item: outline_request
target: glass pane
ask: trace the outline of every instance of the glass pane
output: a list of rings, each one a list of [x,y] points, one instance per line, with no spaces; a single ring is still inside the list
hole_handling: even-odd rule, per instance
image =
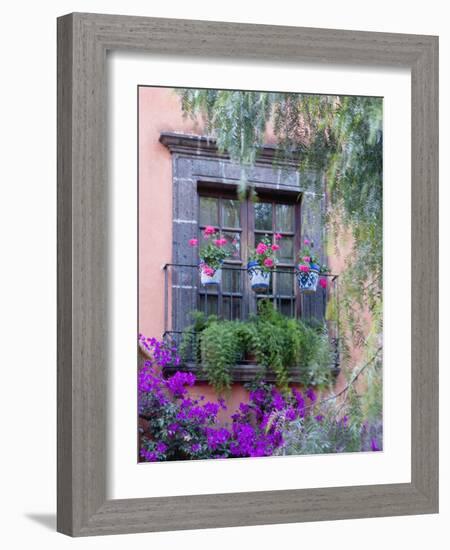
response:
[[[289,317],[295,317],[295,300],[293,299],[291,300],[285,299],[279,301],[278,308],[281,314],[282,314]]]
[[[218,199],[209,197],[200,197],[200,225],[210,225],[218,227]]]
[[[241,250],[240,239],[241,235],[237,232],[222,232],[222,236],[227,239],[226,249],[230,257],[226,259],[235,260],[239,260],[241,256],[240,252]]]
[[[224,296],[223,299],[222,315],[224,319],[235,320],[241,320],[241,299],[236,297],[230,297]]]
[[[217,295],[209,295],[201,294],[199,297],[199,309],[207,315],[218,315],[218,299]]]
[[[276,228],[278,232],[294,232],[294,206],[285,204],[276,204]]]
[[[241,278],[243,272],[237,269],[230,268],[228,267],[224,267],[222,273],[222,288],[223,292],[241,293]]]
[[[284,236],[278,243],[281,249],[278,252],[278,257],[281,262],[291,263],[294,262],[294,241],[292,237],[288,237]]]
[[[262,241],[266,238],[270,241],[272,240],[272,236],[265,233],[255,233],[255,248],[258,244],[258,243]]]
[[[276,271],[276,280],[277,294],[286,296],[287,295],[289,296],[293,294],[294,286],[294,273],[289,273]]]
[[[272,204],[259,202],[254,204],[255,212],[255,229],[260,230],[265,230],[272,231]]]
[[[239,201],[223,199],[222,202],[222,227],[240,228],[240,205]]]

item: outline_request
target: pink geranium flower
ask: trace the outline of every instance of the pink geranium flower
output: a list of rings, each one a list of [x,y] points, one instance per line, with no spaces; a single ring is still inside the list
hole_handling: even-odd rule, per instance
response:
[[[257,245],[256,249],[256,253],[259,254],[264,254],[267,250],[268,249],[267,245],[262,242],[261,242]]]
[[[198,239],[194,238],[193,238],[189,240],[189,246],[194,247],[198,245]]]
[[[310,243],[309,239],[305,238],[304,240],[304,244],[306,245],[309,245]]]
[[[212,226],[207,226],[204,230],[204,236],[207,237],[214,234],[216,231],[214,227]]]
[[[304,256],[302,259],[303,261],[307,263],[311,262],[311,258],[308,256]]]
[[[319,281],[319,284],[324,290],[327,286],[328,282],[326,278],[325,277],[321,277]]]
[[[276,251],[280,249],[280,246],[277,244],[273,244],[271,247],[272,251]]]
[[[282,235],[280,233],[276,233],[275,236],[275,240],[279,241],[280,240],[282,239]]]
[[[215,271],[212,267],[205,265],[202,268],[203,273],[208,276],[211,277],[214,275]]]
[[[214,240],[214,244],[219,247],[221,247],[227,244],[227,242],[226,238],[222,238]]]
[[[272,268],[274,264],[273,260],[270,258],[266,258],[263,263],[265,267]]]
[[[299,265],[299,270],[302,272],[309,272],[310,270],[309,266],[305,265]]]

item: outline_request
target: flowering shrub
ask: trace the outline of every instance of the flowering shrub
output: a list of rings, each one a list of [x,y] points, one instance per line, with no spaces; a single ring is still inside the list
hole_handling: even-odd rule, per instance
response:
[[[246,386],[249,391],[249,403],[241,403],[228,424],[222,425],[218,420],[219,411],[227,408],[224,400],[220,398],[217,403],[207,401],[204,396],[196,398],[189,395],[188,388],[196,384],[195,374],[178,371],[166,380],[161,372],[166,364],[180,364],[176,350],[155,339],[139,336],[140,345],[147,350],[151,357],[141,367],[138,374],[138,405],[139,415],[142,420],[140,428],[140,460],[145,462],[175,460],[239,457],[255,457],[285,454],[303,454],[381,449],[381,423],[376,426],[360,419],[358,415],[350,420],[347,415],[337,419],[333,408],[320,403],[314,390],[309,387],[304,393],[294,388],[282,393],[273,385],[261,382],[254,382]]]
[[[314,243],[309,238],[305,238],[303,242],[303,246],[299,253],[299,263],[298,267],[299,271],[307,273],[313,269],[318,270],[321,275],[325,275],[329,273],[329,268],[325,265],[320,263],[319,259],[314,254]],[[319,284],[322,288],[326,288],[328,283],[327,278],[324,276],[319,279]]]
[[[203,272],[204,273],[209,276],[213,276],[215,272],[221,265],[225,259],[229,254],[225,247],[227,244],[227,239],[220,236],[219,232],[212,226],[207,226],[203,231],[203,237],[209,242],[200,248],[199,255],[201,262],[200,266]],[[189,245],[193,247],[198,246],[198,239],[193,238],[189,240]]]
[[[167,348],[165,344],[154,339],[147,339],[141,336],[140,342],[152,355],[152,360],[147,360],[139,370],[138,381],[139,396],[138,401],[140,417],[147,423],[141,430],[140,460],[145,461],[238,457],[271,456],[283,445],[283,435],[277,424],[271,421],[272,412],[288,408],[288,417],[294,420],[305,415],[305,398],[311,400],[312,394],[304,398],[296,389],[288,396],[283,396],[273,385],[260,383],[250,386],[249,402],[240,404],[239,408],[231,417],[231,425],[222,425],[217,421],[220,409],[226,410],[225,400],[219,399],[218,403],[208,402],[202,395],[197,399],[189,397],[187,388],[193,386],[196,380],[195,375],[179,371],[165,380],[160,370],[167,364],[180,361],[173,348]]]
[[[276,267],[277,262],[276,253],[280,247],[276,242],[273,244],[267,234],[258,244],[257,247],[249,252],[249,262],[257,262],[258,266],[264,271],[269,271]],[[282,237],[277,233],[274,237],[275,241],[279,241]]]

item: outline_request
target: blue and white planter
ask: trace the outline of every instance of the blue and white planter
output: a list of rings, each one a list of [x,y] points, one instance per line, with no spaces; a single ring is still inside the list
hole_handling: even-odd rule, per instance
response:
[[[221,284],[222,278],[222,268],[220,267],[216,269],[213,275],[207,275],[203,270],[201,265],[200,267],[200,273],[201,281],[202,285],[206,286],[213,285],[217,286]]]
[[[269,289],[271,273],[262,269],[256,261],[252,261],[247,263],[247,271],[249,275],[252,290],[256,292],[265,292]]]
[[[306,272],[298,270],[297,275],[297,279],[299,288],[302,293],[312,293],[316,292],[319,280],[320,266],[316,264],[310,264],[310,270]]]

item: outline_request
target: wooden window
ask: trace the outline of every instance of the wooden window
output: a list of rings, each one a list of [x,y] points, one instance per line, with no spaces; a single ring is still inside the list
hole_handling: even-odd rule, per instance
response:
[[[300,241],[300,202],[297,196],[286,198],[278,198],[273,195],[264,196],[258,202],[238,200],[235,193],[223,192],[199,191],[199,222],[198,227],[200,244],[204,244],[203,230],[208,224],[217,227],[222,237],[227,237],[230,256],[224,264],[222,284],[219,288],[207,288],[199,285],[198,307],[209,314],[215,314],[226,319],[238,319],[247,318],[250,313],[255,313],[257,309],[257,301],[267,296],[283,314],[294,317],[300,315],[300,302],[295,281],[295,263]],[[278,252],[279,263],[271,278],[271,286],[268,293],[256,295],[250,288],[246,268],[250,248],[254,248],[266,235],[281,248]],[[276,239],[277,234],[281,235],[281,240]]]

